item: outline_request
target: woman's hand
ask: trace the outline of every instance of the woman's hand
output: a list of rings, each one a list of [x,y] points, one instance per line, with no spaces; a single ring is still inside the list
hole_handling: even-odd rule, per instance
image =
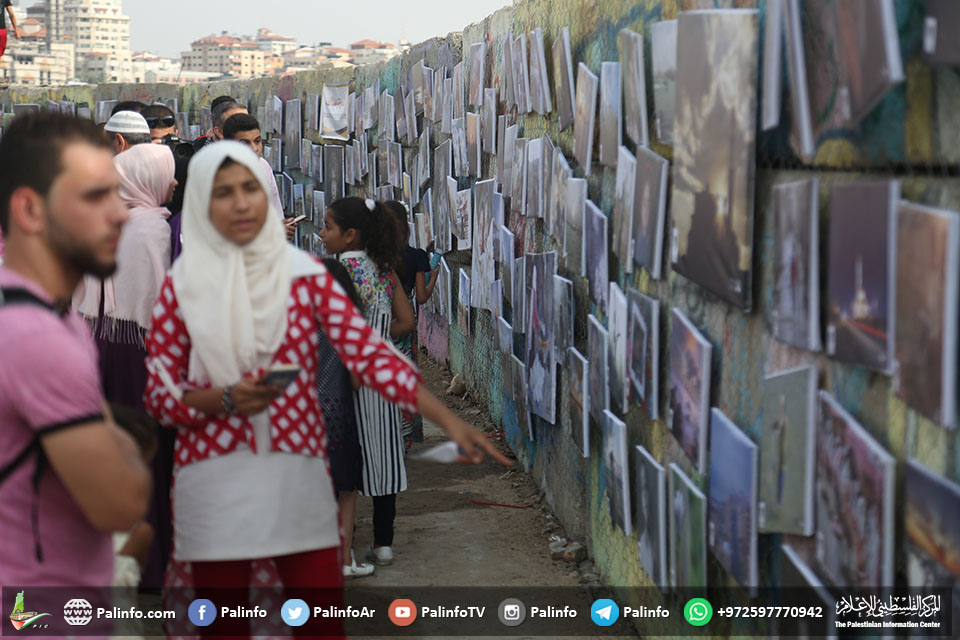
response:
[[[421,415],[441,427],[467,454],[459,457],[457,462],[472,464],[479,464],[488,455],[505,466],[510,466],[514,464],[496,448],[485,435],[471,426],[456,415],[421,383],[418,388],[418,405]]]
[[[246,378],[234,385],[231,391],[231,400],[237,412],[245,416],[252,416],[265,411],[274,400],[283,394],[284,389],[273,386],[262,385],[261,380]]]

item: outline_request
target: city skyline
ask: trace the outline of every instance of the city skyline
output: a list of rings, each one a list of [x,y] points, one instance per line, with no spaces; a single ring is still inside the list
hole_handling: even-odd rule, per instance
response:
[[[122,11],[131,18],[131,47],[133,51],[148,51],[165,57],[178,58],[198,39],[227,32],[233,34],[255,35],[260,27],[266,27],[277,34],[294,37],[298,44],[307,45],[330,41],[336,46],[344,46],[367,38],[396,44],[402,39],[414,44],[433,37],[441,37],[481,20],[501,8],[511,4],[510,0],[479,0],[466,6],[437,0],[419,0],[415,3],[398,3],[381,0],[360,0],[344,5],[324,6],[320,21],[303,20],[316,10],[316,4],[303,0],[291,0],[272,6],[269,14],[258,10],[245,14],[237,9],[237,3],[223,0],[209,0],[201,4],[184,0],[171,0],[164,5],[169,11],[157,12],[157,5],[137,0],[125,0]],[[36,3],[32,0],[21,0],[20,6],[25,8]],[[190,16],[188,28],[183,28],[184,16]],[[363,20],[350,19],[358,14]]]

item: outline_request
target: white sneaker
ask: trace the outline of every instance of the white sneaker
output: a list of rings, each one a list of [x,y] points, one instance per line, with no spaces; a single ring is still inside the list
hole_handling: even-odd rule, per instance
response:
[[[386,546],[374,547],[369,547],[366,555],[367,559],[379,566],[384,566],[392,564],[394,560],[394,552],[391,546]]]
[[[361,563],[358,565],[352,550],[351,551],[351,565],[343,565],[343,573],[344,577],[364,577],[372,575],[374,573],[375,569],[374,565],[367,563]]]

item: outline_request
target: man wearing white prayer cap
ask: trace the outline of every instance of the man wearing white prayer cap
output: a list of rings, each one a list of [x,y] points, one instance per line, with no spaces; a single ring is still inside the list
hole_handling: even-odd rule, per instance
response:
[[[111,137],[115,151],[119,154],[138,144],[151,142],[149,126],[143,116],[133,111],[120,111],[113,115],[104,126],[104,130]]]

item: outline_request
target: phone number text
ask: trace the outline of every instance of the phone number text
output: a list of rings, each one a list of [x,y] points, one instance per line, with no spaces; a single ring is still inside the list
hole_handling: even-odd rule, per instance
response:
[[[806,607],[788,606],[730,606],[717,609],[717,615],[730,618],[824,618],[823,607],[817,606]]]

